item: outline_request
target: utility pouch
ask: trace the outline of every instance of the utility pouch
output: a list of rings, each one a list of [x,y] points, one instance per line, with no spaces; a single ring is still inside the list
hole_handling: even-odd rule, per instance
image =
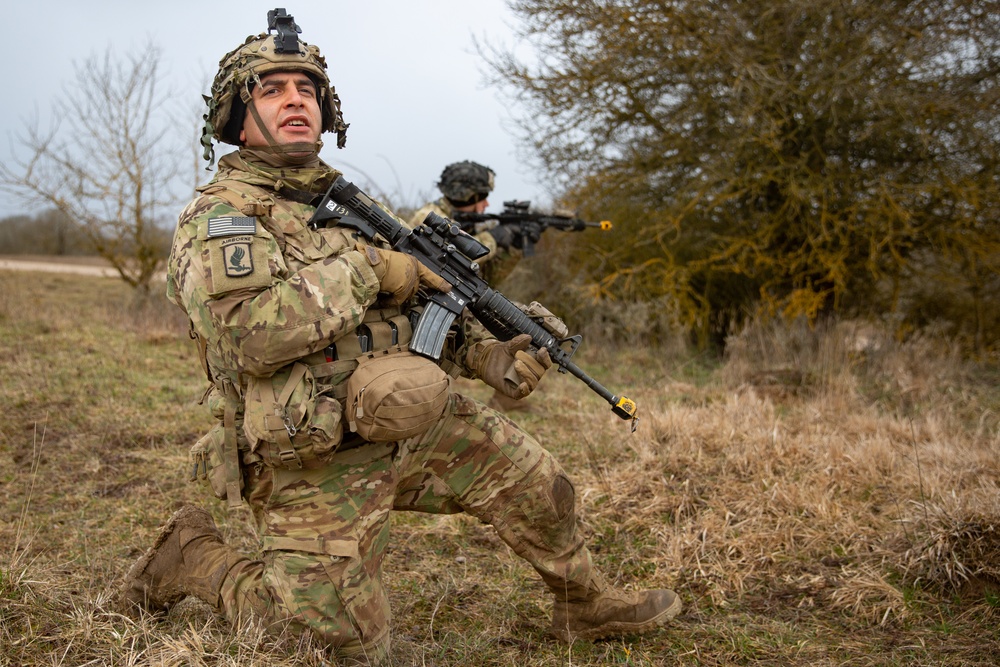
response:
[[[220,421],[193,445],[189,451],[191,466],[191,474],[189,481],[200,482],[209,486],[214,496],[219,499],[225,499],[227,495],[227,482],[224,461],[225,433],[223,425]]]
[[[245,394],[243,430],[249,442],[251,451],[260,456],[265,464],[273,467],[293,469],[318,467],[336,450],[342,439],[342,404],[326,390],[321,390],[309,368],[300,362],[281,369],[269,378],[250,377]]]
[[[452,379],[435,362],[397,346],[388,349],[368,353],[357,358],[358,366],[347,382],[347,416],[349,428],[369,442],[389,442],[403,440],[424,433],[443,415]]]

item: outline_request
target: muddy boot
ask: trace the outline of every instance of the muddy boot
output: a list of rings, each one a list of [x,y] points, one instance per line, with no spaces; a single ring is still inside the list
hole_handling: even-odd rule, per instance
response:
[[[149,611],[164,611],[188,595],[193,595],[220,611],[219,595],[224,578],[233,567],[247,559],[225,544],[209,513],[202,509],[188,505],[175,512],[160,532],[153,545],[132,567],[125,578],[121,594],[126,611],[141,609]]]
[[[664,589],[628,592],[605,586],[602,591],[589,595],[590,599],[572,600],[561,599],[558,594],[553,610],[551,634],[565,643],[571,643],[575,640],[589,641],[612,636],[643,633],[663,625],[679,613],[682,605],[679,597],[672,591]]]

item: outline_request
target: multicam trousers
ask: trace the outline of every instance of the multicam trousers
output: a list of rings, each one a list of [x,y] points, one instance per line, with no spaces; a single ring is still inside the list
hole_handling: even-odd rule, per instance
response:
[[[452,393],[444,416],[427,434],[399,443],[366,445],[337,454],[327,466],[313,470],[266,469],[248,476],[245,494],[253,511],[264,552],[263,561],[250,562],[222,587],[223,605],[231,618],[251,612],[269,622],[315,633],[322,640],[346,653],[361,651],[384,655],[388,648],[389,608],[380,570],[389,540],[389,510],[447,513],[466,512],[492,525],[507,544],[534,567],[551,589],[570,597],[583,596],[599,576],[577,530],[574,488],[554,458],[507,417],[469,398]]]

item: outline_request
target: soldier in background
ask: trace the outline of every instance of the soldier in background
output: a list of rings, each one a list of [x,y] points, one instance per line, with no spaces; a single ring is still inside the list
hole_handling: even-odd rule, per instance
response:
[[[495,527],[498,535],[536,570],[554,597],[551,634],[565,642],[649,631],[675,617],[682,603],[670,590],[624,591],[612,588],[597,570],[577,526],[574,485],[546,449],[502,414],[451,390],[451,377],[477,378],[517,399],[529,394],[552,363],[545,350],[530,351],[527,335],[501,343],[467,317],[457,323],[440,364],[407,352],[416,289],[447,291],[451,287],[408,255],[359,241],[348,228],[310,228],[314,200],[341,174],[319,159],[322,132],[334,132],[343,147],[347,129],[320,50],[297,39],[298,28],[282,9],[269,12],[269,33],[252,36],[222,59],[209,99],[203,140],[207,160],[214,156],[213,139],[240,147],[220,160],[216,176],[181,213],[168,264],[168,298],[187,313],[212,390],[206,400],[219,423],[191,449],[194,469],[231,508],[250,506],[262,556],[252,560],[224,542],[208,511],[190,505],[177,510],[125,577],[122,595],[130,610],[162,611],[191,594],[235,622],[254,617],[273,630],[308,633],[339,656],[376,664],[388,660],[390,613],[381,567],[390,539],[388,516],[392,510],[470,514]],[[374,377],[405,381],[415,400],[401,413],[378,418],[380,397]]]
[[[453,218],[456,212],[484,213],[489,205],[488,197],[495,187],[495,173],[489,167],[467,160],[449,164],[442,170],[437,186],[443,197],[426,204],[412,215],[409,220],[411,228],[421,224],[428,214],[432,212],[447,218]],[[520,228],[497,225],[496,221],[486,221],[464,229],[490,250],[489,254],[479,259],[482,277],[490,284],[497,287],[513,270],[522,258]],[[508,397],[496,390],[488,402],[489,406],[502,411],[522,410],[526,407],[523,401]],[[541,230],[536,230],[530,239],[533,243],[539,240]],[[530,233],[530,223],[527,227]]]
[[[495,173],[488,167],[469,160],[450,164],[444,167],[437,185],[443,196],[425,205],[409,218],[410,227],[421,224],[429,212],[448,218],[453,218],[456,212],[484,213],[489,205],[488,197],[495,187]],[[495,221],[486,221],[466,230],[490,250],[490,254],[478,260],[482,268],[483,279],[496,287],[514,268],[522,256],[520,235],[522,230],[506,226],[498,226]],[[529,228],[528,232],[533,243],[539,240],[540,228],[533,233]]]

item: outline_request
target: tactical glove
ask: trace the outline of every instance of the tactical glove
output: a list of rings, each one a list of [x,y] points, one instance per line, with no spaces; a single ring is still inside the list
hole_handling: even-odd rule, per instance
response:
[[[382,301],[388,305],[400,305],[414,296],[420,286],[424,285],[439,291],[448,292],[452,286],[442,278],[438,276],[412,256],[400,252],[359,244],[357,249],[364,254],[380,282],[380,292],[389,295]]]
[[[496,242],[498,247],[506,249],[515,248],[522,249],[527,241],[529,245],[537,243],[540,239],[542,230],[540,223],[529,221],[515,224],[500,224],[488,230]]]
[[[476,343],[468,353],[468,365],[484,382],[511,399],[521,399],[529,395],[537,386],[542,376],[553,365],[548,352],[544,347],[531,354],[527,350],[532,340],[529,334],[521,334],[507,342],[491,339]]]

